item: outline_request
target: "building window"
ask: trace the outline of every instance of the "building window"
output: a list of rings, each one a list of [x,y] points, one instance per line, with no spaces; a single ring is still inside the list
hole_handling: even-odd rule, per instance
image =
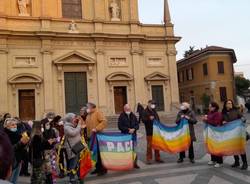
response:
[[[179,83],[184,82],[184,79],[183,72],[178,72],[178,79]]]
[[[204,63],[203,66],[203,75],[206,76],[208,75],[208,68],[207,63]]]
[[[223,61],[219,61],[218,63],[217,61],[218,69],[218,73],[220,74],[224,74],[224,62]]]
[[[193,68],[189,68],[191,69],[186,70],[186,76],[188,81],[190,81],[194,79],[194,75]]]
[[[226,101],[227,99],[227,91],[226,87],[221,87],[219,88],[220,92],[220,98],[222,102]]]
[[[62,0],[62,14],[63,18],[80,19],[82,19],[82,5],[81,0]]]

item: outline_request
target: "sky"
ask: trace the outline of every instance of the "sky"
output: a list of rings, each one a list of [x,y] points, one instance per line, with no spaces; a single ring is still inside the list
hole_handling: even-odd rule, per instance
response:
[[[245,77],[250,78],[250,10],[249,12],[250,4],[250,0],[169,0],[169,3],[172,21],[174,25],[175,33],[176,36],[181,36],[182,40],[177,45],[177,50],[178,52],[177,59],[182,58],[184,51],[188,49],[190,45],[193,46],[197,49],[203,48],[207,45],[215,45],[234,49],[236,53],[238,61],[235,65],[235,71],[244,72]],[[143,23],[161,24],[163,19],[163,8],[164,0],[139,0],[139,9],[140,21]]]

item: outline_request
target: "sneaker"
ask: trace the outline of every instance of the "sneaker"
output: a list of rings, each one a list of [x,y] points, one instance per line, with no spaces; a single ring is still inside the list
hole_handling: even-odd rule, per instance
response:
[[[209,161],[208,164],[209,165],[211,166],[217,164],[213,161]]]
[[[135,169],[140,169],[140,168],[136,163],[134,166]]]
[[[103,170],[103,171],[97,173],[97,176],[103,176],[107,174],[107,170]]]
[[[216,168],[219,168],[223,165],[218,163],[217,163],[213,166]]]
[[[96,169],[89,174],[94,175],[98,173],[98,171]]]

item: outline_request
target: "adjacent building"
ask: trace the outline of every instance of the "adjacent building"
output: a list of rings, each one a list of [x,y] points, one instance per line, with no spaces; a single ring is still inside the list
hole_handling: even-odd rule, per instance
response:
[[[197,111],[202,111],[205,107],[208,101],[215,101],[219,103],[221,107],[226,99],[231,99],[235,100],[234,68],[233,64],[237,62],[235,53],[233,49],[224,48],[215,46],[209,46],[204,49],[194,51],[193,53],[177,62],[178,72],[178,78],[180,93],[180,101],[185,101],[190,102],[193,109]]]
[[[152,98],[158,103],[158,111],[171,112],[173,107],[179,103],[176,58],[176,50],[175,45],[181,38],[174,35],[173,25],[171,21],[167,0],[164,1],[164,24],[156,25],[143,24],[139,22],[138,11],[138,0],[44,0],[40,1],[26,0],[0,0],[0,113],[10,112],[14,116],[18,116],[22,119],[40,119],[45,112],[52,111],[62,115],[68,112],[79,112],[80,107],[89,101],[96,103],[101,110],[107,115],[113,115],[121,112],[125,103],[129,103],[134,107],[138,101],[145,104]]]

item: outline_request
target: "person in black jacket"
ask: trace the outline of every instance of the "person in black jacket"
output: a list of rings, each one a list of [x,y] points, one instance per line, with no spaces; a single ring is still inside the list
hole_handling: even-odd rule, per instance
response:
[[[224,106],[222,111],[223,119],[223,124],[225,124],[232,121],[240,119],[244,118],[243,117],[243,116],[240,112],[235,106],[232,100],[227,100],[226,102],[225,100]],[[241,157],[243,164],[241,168],[242,170],[246,170],[248,169],[248,165],[246,153],[245,153],[241,155]],[[240,166],[239,157],[240,156],[236,155],[234,157],[235,161],[233,165],[231,166],[234,168],[236,168]]]
[[[7,118],[4,123],[4,130],[5,132],[8,136],[10,140],[14,150],[14,160],[12,170],[11,180],[10,178],[11,183],[16,184],[20,172],[21,166],[21,164],[20,164],[22,160],[24,150],[29,141],[29,138],[27,134],[25,134],[21,135],[18,131],[17,126],[17,120],[13,118]]]
[[[124,107],[124,111],[120,114],[118,121],[118,127],[121,132],[121,133],[126,134],[132,134],[134,143],[134,146],[136,146],[137,137],[136,132],[139,128],[139,123],[136,116],[135,115],[132,111],[129,105],[127,103]],[[138,169],[140,168],[137,163],[137,156],[134,163],[134,168]]]
[[[144,111],[142,119],[145,126],[147,138],[147,164],[152,164],[152,144],[153,128],[153,124],[154,120],[160,121],[159,116],[155,109],[156,109],[156,105],[155,101],[151,100],[149,100],[148,103],[148,105]],[[160,157],[160,151],[158,150],[154,150],[155,154],[155,161],[159,163],[163,163],[163,162]]]
[[[46,181],[45,172],[43,169],[44,163],[45,162],[44,153],[45,150],[51,148],[49,147],[53,144],[55,140],[53,139],[45,140],[43,137],[40,126],[35,126],[33,130],[30,147],[29,151],[31,160],[32,168],[31,184],[45,184]]]
[[[195,114],[190,108],[190,104],[186,103],[188,102],[183,102],[180,109],[181,109],[177,115],[176,123],[179,124],[182,119],[187,119],[189,124],[189,128],[191,140],[191,143],[189,149],[189,158],[191,163],[195,163],[194,156],[193,142],[196,141],[195,130],[194,131],[194,126],[197,122],[197,120],[195,116]],[[182,163],[184,160],[185,156],[185,152],[181,152],[179,156],[178,163]]]

